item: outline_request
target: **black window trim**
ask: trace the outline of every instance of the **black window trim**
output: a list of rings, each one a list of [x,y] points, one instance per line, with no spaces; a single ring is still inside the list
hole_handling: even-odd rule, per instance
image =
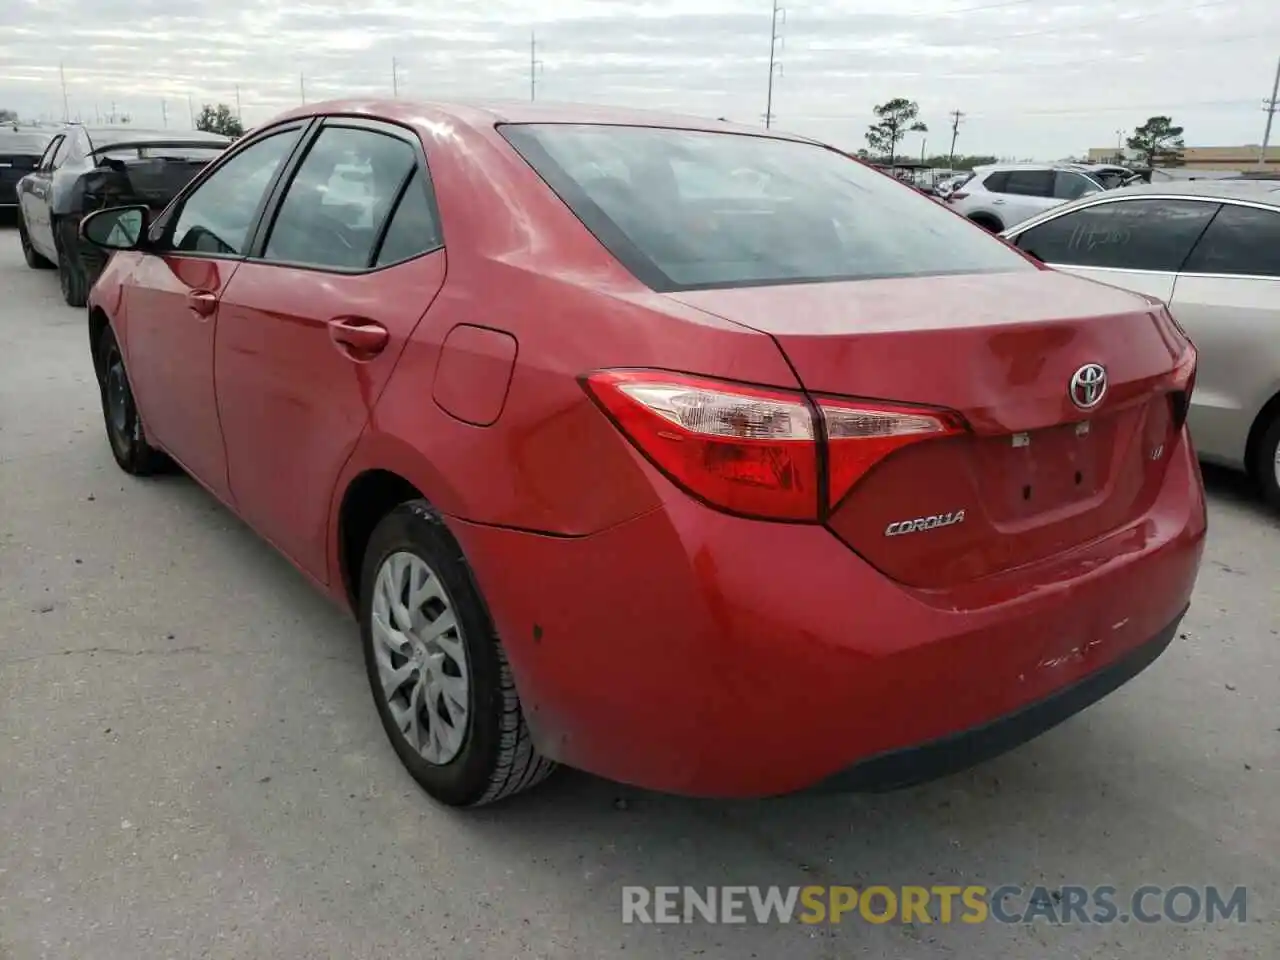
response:
[[[315,118],[298,118],[265,128],[237,142],[215,162],[205,167],[184,189],[153,223],[148,236],[157,254],[185,259],[239,261],[247,259],[245,253],[230,254],[205,251],[176,250],[172,248],[173,233],[178,219],[191,195],[236,156],[275,135],[296,133],[295,141],[269,183],[251,219],[246,238],[251,241],[255,236],[262,216],[282,175],[291,165],[307,135],[307,131],[316,124]],[[252,249],[251,242],[245,246],[247,251]]]
[[[52,172],[52,159],[60,144],[65,139],[66,133],[56,135],[49,141],[41,155],[36,168],[37,172]]]
[[[445,248],[444,230],[425,151],[419,137],[409,126],[388,120],[355,114],[332,114],[317,117],[305,133],[281,172],[267,191],[265,204],[259,211],[242,259],[264,265],[329,274],[353,276],[379,272],[437,252]],[[397,191],[396,198],[381,226],[373,246],[369,263],[363,267],[343,267],[265,258],[265,247],[280,211],[287,189],[310,150],[323,131],[332,128],[358,129],[394,137],[408,144],[414,151],[416,162]],[[438,240],[437,244],[410,257],[378,266],[377,259],[389,228],[409,185],[416,179],[426,191],[428,203],[437,226]]]
[[[1184,273],[1181,268],[1186,262],[1223,206],[1238,206],[1264,210],[1280,214],[1280,205],[1238,198],[1192,194],[1160,193],[1144,194],[1118,197],[1113,195],[1101,197],[1066,209],[1056,208],[1045,214],[1023,222],[1003,234],[1005,239],[1016,246],[1019,238],[1030,230],[1065,216],[1106,204],[1130,202],[1140,200],[1192,201],[1217,205],[1217,210],[1208,218],[1203,229],[1191,246],[1188,253],[1176,271],[1092,266],[1046,263],[1046,266],[1083,269],[1118,273],[1159,274],[1175,273],[1179,276],[1230,279],[1248,278],[1274,280],[1278,278],[1261,276],[1236,274],[1215,274],[1195,272]]]

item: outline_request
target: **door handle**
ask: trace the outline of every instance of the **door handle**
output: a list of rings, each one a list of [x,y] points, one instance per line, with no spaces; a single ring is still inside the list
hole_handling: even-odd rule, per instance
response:
[[[358,317],[344,317],[329,321],[330,338],[347,354],[354,359],[369,359],[378,354],[386,347],[389,341],[389,333],[386,328],[372,320]]]
[[[212,315],[217,308],[218,298],[214,293],[206,290],[190,290],[187,295],[188,306],[200,317],[207,317]]]
[[[1004,199],[996,198],[992,200],[992,203],[998,205],[1005,203]]]

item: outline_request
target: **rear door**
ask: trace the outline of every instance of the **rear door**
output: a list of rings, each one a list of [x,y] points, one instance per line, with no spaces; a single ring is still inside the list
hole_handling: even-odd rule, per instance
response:
[[[1010,170],[1004,188],[1002,218],[1006,227],[1012,226],[1038,214],[1060,202],[1054,199],[1055,174],[1053,170]]]
[[[339,473],[354,448],[410,334],[444,283],[445,252],[425,157],[416,135],[390,124],[343,119],[328,121],[318,132],[281,195],[273,222],[258,234],[251,259],[240,266],[222,298],[216,356],[216,387],[232,491],[242,516],[302,568],[321,581],[327,580],[327,525],[330,500]],[[366,172],[361,190],[334,191],[331,186],[353,167]]]
[[[1189,419],[1198,450],[1207,458],[1238,466],[1243,465],[1248,434],[1259,409],[1280,390],[1280,210],[1229,203],[1221,207],[1178,274],[1170,308],[1200,349],[1199,371]]]
[[[1172,298],[1175,276],[1218,208],[1218,203],[1190,198],[1135,197],[1104,201],[1071,210],[1010,236],[1018,247],[1049,266],[1154,297],[1168,304]]]

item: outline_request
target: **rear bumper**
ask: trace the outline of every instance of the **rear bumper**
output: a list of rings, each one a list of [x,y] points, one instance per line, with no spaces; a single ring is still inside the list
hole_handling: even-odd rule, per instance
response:
[[[1205,515],[1200,475],[1184,433],[1167,471],[1165,487],[1146,516],[1065,555],[949,590],[912,589],[887,579],[822,527],[754,522],[713,512],[652,478],[664,507],[590,537],[560,538],[450,521],[477,577],[507,651],[535,741],[546,755],[606,777],[664,791],[702,796],[762,796],[808,789],[852,768],[851,780],[898,779],[904,752],[923,746],[942,771],[967,749],[984,756],[1026,739],[1009,733],[1019,727],[1031,736],[1069,715],[1075,688],[1100,696],[1131,675],[1122,665],[1171,629],[1188,604],[1203,550]],[[947,763],[936,760],[965,731]]]
[[[1175,620],[1153,637],[1102,669],[1044,699],[983,725],[927,743],[905,748],[863,760],[823,781],[819,788],[840,791],[885,791],[909,786],[958,772],[997,756],[1029,741],[1087,708],[1132,679],[1153,663],[1170,645],[1185,614],[1185,609]]]

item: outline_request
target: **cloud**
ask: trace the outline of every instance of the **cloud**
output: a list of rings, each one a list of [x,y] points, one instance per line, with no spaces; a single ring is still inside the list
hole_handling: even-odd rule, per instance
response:
[[[0,5],[0,105],[59,120],[64,110],[59,64],[64,68],[71,115],[88,119],[127,112],[137,124],[189,126],[188,103],[239,102],[246,124],[257,124],[306,97],[310,100],[391,93],[393,57],[402,98],[525,98],[530,92],[530,35],[536,31],[537,93],[540,98],[668,109],[761,123],[768,79],[771,10],[767,0],[550,0],[537,4],[498,0],[464,0],[427,4],[398,0],[365,0],[358,9],[319,0],[230,0],[182,9],[170,0],[10,0]],[[1273,0],[1132,0],[1124,5],[1046,0],[923,0],[897,5],[867,0],[793,2],[781,23],[773,106],[777,126],[852,147],[861,146],[873,104],[901,95],[917,101],[929,129],[923,147],[942,153],[950,142],[950,110],[964,110],[958,150],[1048,160],[1114,142],[1117,135],[1156,113],[1171,114],[1194,144],[1235,144],[1259,141],[1280,29],[1280,9]],[[902,149],[918,151],[922,139],[915,134]]]

